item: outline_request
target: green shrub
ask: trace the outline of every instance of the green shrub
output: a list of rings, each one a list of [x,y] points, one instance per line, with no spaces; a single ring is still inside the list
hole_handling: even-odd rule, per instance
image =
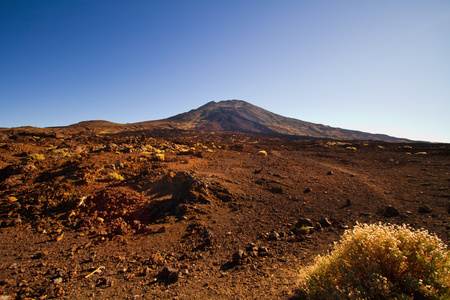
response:
[[[299,293],[301,298],[306,299],[450,299],[450,255],[446,245],[437,237],[424,230],[414,230],[405,225],[377,225],[357,224],[353,230],[347,230],[340,241],[328,255],[316,258],[315,264],[303,270]]]

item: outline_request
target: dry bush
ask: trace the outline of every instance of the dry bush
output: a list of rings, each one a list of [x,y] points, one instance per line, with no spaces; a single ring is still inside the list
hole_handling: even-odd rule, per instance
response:
[[[153,157],[154,160],[157,161],[164,161],[165,159],[165,155],[162,153],[156,153]]]
[[[261,151],[258,151],[257,155],[262,156],[266,156],[269,154],[265,151],[263,150],[259,150]]]
[[[108,173],[108,178],[109,180],[122,181],[126,179],[123,176],[116,172],[114,172],[109,174]]]
[[[299,296],[303,299],[450,299],[450,255],[446,245],[437,236],[429,234],[426,230],[414,230],[407,226],[375,224],[357,224],[353,230],[347,230],[340,241],[328,255],[316,258],[315,264],[303,270]]]
[[[45,160],[45,158],[44,154],[34,153],[30,155],[29,154],[29,159],[31,160],[40,161]]]

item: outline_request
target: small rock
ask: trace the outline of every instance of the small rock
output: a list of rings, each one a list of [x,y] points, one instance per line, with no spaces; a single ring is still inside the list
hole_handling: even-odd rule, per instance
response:
[[[174,283],[178,280],[181,275],[181,273],[176,269],[171,267],[167,267],[167,266],[163,268],[157,276],[159,280],[163,280],[167,282],[168,283]]]
[[[17,198],[12,196],[9,196],[5,198],[10,202],[15,202],[19,200]]]
[[[234,253],[233,252],[232,259],[233,263],[235,264],[239,264],[244,257],[244,251],[240,249],[239,250]]]
[[[297,228],[295,231],[297,235],[305,235],[310,233],[313,228],[313,227],[302,226],[301,228]]]
[[[149,267],[145,267],[143,270],[142,275],[144,276],[148,276],[150,274],[151,270]]]
[[[388,217],[393,217],[399,215],[399,211],[394,207],[390,205],[388,205],[387,207],[386,205],[384,212],[383,211],[383,216]]]
[[[314,231],[322,231],[323,229],[321,224],[322,223],[316,222],[314,226]]]
[[[330,171],[326,174],[329,175],[333,175],[333,173],[334,172]]]
[[[259,257],[260,256],[266,256],[270,253],[269,252],[268,248],[264,247],[260,247],[258,250]]]
[[[22,224],[22,219],[19,217],[20,218],[16,218],[13,222],[14,227],[15,226],[18,226]]]
[[[271,232],[269,235],[269,239],[272,240],[280,240],[280,235],[275,231]]]
[[[326,218],[321,218],[319,221],[320,225],[323,227],[328,227],[332,225],[332,223]]]
[[[48,257],[48,251],[44,250],[42,251],[40,251],[33,255],[31,258],[36,259],[44,258]]]
[[[306,218],[300,218],[297,223],[296,226],[297,227],[312,227],[313,225],[312,221],[310,219]]]
[[[257,244],[251,243],[246,247],[246,251],[250,253],[254,252],[258,252],[258,247],[255,245]]]
[[[181,270],[181,274],[185,276],[189,275],[189,270],[186,268]]]
[[[424,205],[422,206],[420,206],[418,212],[421,213],[430,213],[431,211],[431,210],[428,206]]]
[[[109,277],[102,277],[97,279],[96,284],[97,287],[101,286],[105,286],[109,287],[113,286],[113,279]]]
[[[257,168],[259,169],[255,169],[253,172],[254,174],[258,174],[262,172],[262,168]]]
[[[63,278],[62,277],[58,277],[54,279],[53,278],[53,283],[56,284],[61,284],[63,280]]]
[[[283,192],[283,191],[282,187],[278,186],[275,186],[270,188],[270,192],[274,194],[282,194]]]
[[[154,265],[163,265],[165,261],[165,260],[161,255],[160,253],[155,253],[150,256],[150,263]]]
[[[305,193],[310,193],[312,191],[311,188],[307,187],[309,188],[307,188],[302,192],[304,193],[307,194]]]
[[[61,241],[63,239],[64,235],[64,233],[62,233],[56,237],[56,241]]]

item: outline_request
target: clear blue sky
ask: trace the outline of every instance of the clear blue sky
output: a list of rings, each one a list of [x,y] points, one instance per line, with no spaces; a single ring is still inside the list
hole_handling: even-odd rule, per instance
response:
[[[450,0],[315,1],[309,0],[202,0],[119,1],[109,0],[58,0],[50,1],[0,0],[0,128],[28,125],[41,127],[67,125],[86,120],[100,119],[121,123],[161,119],[196,108],[212,100],[240,99],[285,116],[332,126],[421,140],[450,142]]]

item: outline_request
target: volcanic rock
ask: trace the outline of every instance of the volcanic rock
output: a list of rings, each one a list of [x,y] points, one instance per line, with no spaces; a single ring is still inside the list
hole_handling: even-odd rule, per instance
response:
[[[383,216],[388,217],[393,217],[399,215],[399,211],[394,207],[390,205],[388,206],[386,206],[383,213]]]

